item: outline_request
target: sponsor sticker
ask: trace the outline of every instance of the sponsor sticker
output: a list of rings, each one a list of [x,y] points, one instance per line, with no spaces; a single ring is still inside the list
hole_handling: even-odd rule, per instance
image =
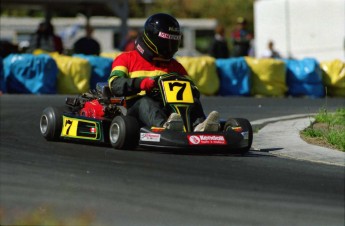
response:
[[[137,44],[137,48],[140,53],[143,54],[144,53],[144,49],[140,46],[142,45]]]
[[[180,29],[177,27],[169,27],[169,31],[179,32]]]
[[[174,35],[162,32],[159,32],[158,36],[165,39],[176,40],[181,40],[181,35]]]
[[[188,135],[188,140],[190,145],[226,145],[227,143],[223,135]]]
[[[156,142],[160,142],[160,138],[161,136],[160,134],[150,133],[141,133],[140,135],[140,139],[141,141]]]

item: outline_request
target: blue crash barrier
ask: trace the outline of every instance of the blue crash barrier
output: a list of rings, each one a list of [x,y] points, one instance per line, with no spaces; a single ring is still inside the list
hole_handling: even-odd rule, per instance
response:
[[[315,59],[311,58],[304,58],[306,59],[298,60],[290,59],[284,60],[287,70],[287,76],[288,94],[294,96],[301,96],[320,97],[325,97],[324,87],[322,79],[322,74],[319,63]]]
[[[9,93],[37,94],[56,94],[56,90],[57,76],[58,70],[56,62],[48,55],[44,54],[40,55],[26,54],[12,54],[3,59],[4,75],[4,83],[6,87],[6,92]]]
[[[107,82],[107,80],[111,72],[111,68],[113,60],[114,59],[98,56],[80,54],[76,54],[72,56],[75,57],[79,57],[85,59],[89,62],[91,66],[91,70],[90,87],[91,89],[95,89],[98,82]]]
[[[216,62],[217,71],[220,79],[220,85],[219,94],[224,96],[229,95],[236,95],[249,96],[251,88],[250,81],[250,74],[251,76],[250,70],[243,56],[238,58],[217,59]]]

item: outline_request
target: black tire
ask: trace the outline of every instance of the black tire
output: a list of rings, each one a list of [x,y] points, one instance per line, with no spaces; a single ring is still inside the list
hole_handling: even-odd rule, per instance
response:
[[[133,117],[120,115],[121,116],[116,116],[112,121],[110,125],[109,132],[109,140],[111,145],[116,149],[122,149],[124,150],[133,149],[138,145],[139,137],[139,125],[137,120]]]
[[[243,154],[248,152],[250,149],[252,145],[253,139],[253,131],[251,123],[246,119],[242,118],[231,118],[227,120],[224,126],[224,132],[232,128],[230,127],[243,127],[241,128],[245,131],[248,131],[248,146],[244,148],[239,149],[238,151]]]
[[[55,141],[59,140],[62,128],[62,113],[61,109],[54,107],[48,107],[43,110],[40,120],[40,131],[43,137],[47,140],[51,141]]]

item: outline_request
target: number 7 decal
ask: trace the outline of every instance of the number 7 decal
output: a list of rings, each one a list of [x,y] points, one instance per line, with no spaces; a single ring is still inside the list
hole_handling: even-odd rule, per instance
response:
[[[176,96],[176,100],[181,100],[182,102],[183,98],[183,94],[186,87],[186,83],[174,82],[173,83],[169,83],[169,87],[170,91],[173,91],[174,87],[181,87],[178,91]]]
[[[193,96],[190,82],[186,81],[163,81],[164,92],[164,96],[166,103],[182,103],[189,104],[194,103],[194,99]]]
[[[65,128],[67,125],[68,127],[66,131],[66,135],[68,135],[73,122],[73,121],[70,120],[66,120],[65,124]]]

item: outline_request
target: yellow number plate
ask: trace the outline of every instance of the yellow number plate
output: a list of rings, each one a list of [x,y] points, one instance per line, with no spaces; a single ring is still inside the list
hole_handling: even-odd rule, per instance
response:
[[[191,85],[189,81],[163,81],[163,85],[166,103],[183,103],[190,104],[194,103],[194,99],[193,97]]]
[[[96,139],[99,137],[97,136],[100,132],[100,126],[96,122],[85,120],[67,117],[63,115],[63,125],[62,129],[61,136],[66,137],[80,138],[87,139]]]

